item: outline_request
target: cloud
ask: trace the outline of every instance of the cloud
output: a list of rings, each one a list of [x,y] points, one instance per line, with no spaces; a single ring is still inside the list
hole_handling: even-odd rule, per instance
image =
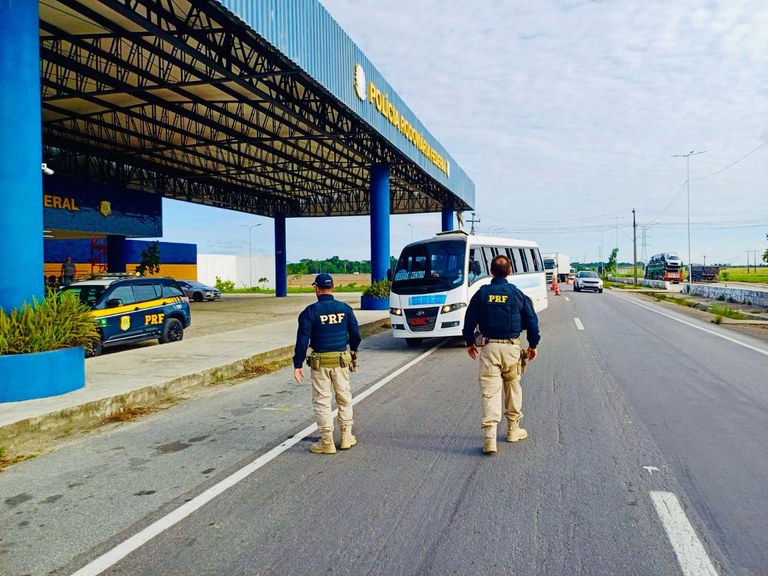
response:
[[[582,2],[578,1],[522,3],[497,1],[475,2],[323,0],[325,6],[475,182],[477,191],[477,213],[489,220],[507,211],[515,221],[541,224],[617,212],[631,216],[632,207],[647,223],[667,206],[686,178],[685,159],[669,157],[695,149],[708,152],[691,160],[691,179],[722,169],[768,139],[765,71],[768,67],[768,5],[762,2]],[[703,221],[729,205],[746,218],[758,210],[767,210],[768,149],[716,177],[691,185],[692,222]],[[736,260],[746,243],[754,243],[755,230],[743,228],[709,231],[703,227],[693,236],[712,247],[710,257]],[[610,231],[615,243],[615,222],[605,219],[602,231],[559,234],[555,225],[541,238],[564,245],[551,247],[565,252],[569,244],[597,258],[597,247]],[[686,194],[680,194],[671,208],[677,215],[660,217],[671,229],[655,232],[654,249],[686,251],[686,230],[679,213],[686,213]],[[632,254],[625,244],[622,254]]]

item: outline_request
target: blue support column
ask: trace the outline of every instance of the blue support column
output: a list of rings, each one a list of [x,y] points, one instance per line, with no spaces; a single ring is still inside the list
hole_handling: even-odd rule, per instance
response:
[[[107,237],[107,266],[108,272],[121,273],[126,272],[126,236],[111,235]]]
[[[444,232],[453,230],[453,210],[449,207],[444,206],[442,209],[442,226],[441,230]]]
[[[11,267],[12,273],[0,273],[0,308],[9,311],[34,298],[41,300],[44,295],[42,174],[41,170],[42,154],[38,1],[0,1],[0,230],[2,234],[0,245],[0,261]]]
[[[276,290],[276,297],[287,297],[287,266],[286,243],[286,220],[284,216],[276,216],[274,220],[275,248],[275,264],[276,278],[275,282]]]
[[[371,166],[370,175],[370,204],[371,258],[372,280],[374,282],[387,279],[387,272],[390,266],[390,203],[389,166],[385,164],[376,164]]]

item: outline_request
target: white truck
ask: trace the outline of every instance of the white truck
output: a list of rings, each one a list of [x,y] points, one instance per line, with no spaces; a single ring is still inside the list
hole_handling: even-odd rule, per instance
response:
[[[563,282],[567,281],[571,269],[569,256],[561,253],[543,253],[542,257],[545,269],[546,280],[547,284],[551,284],[554,275],[556,275],[558,282]]]

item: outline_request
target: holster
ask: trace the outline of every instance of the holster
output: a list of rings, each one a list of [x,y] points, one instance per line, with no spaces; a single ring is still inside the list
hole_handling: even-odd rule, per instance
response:
[[[482,347],[486,345],[487,343],[487,339],[478,331],[477,330],[474,334],[474,343],[476,347]]]
[[[519,363],[520,374],[522,375],[525,371],[528,363],[527,352],[526,350],[521,349],[521,351]]]

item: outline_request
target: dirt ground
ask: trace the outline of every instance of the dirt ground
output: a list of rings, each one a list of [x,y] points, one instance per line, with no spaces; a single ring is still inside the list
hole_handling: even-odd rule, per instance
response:
[[[350,284],[354,284],[358,286],[366,286],[370,284],[370,274],[332,274],[336,286],[346,286]],[[310,287],[316,275],[313,274],[309,275],[300,275],[288,276],[288,287]]]

